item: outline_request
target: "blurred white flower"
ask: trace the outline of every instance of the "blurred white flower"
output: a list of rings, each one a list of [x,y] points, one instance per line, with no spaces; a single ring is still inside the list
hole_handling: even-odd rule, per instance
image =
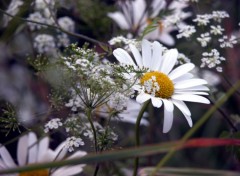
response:
[[[220,65],[222,61],[225,61],[225,58],[220,56],[220,54],[216,49],[212,49],[211,52],[207,53],[209,52],[206,52],[202,53],[203,58],[201,59],[202,63],[200,66],[201,67],[209,66],[208,67],[208,68],[212,68],[216,67],[217,71],[220,72],[222,71],[222,68],[218,65]]]
[[[189,25],[185,25],[187,26],[180,26],[179,29],[179,34],[177,34],[177,38],[179,39],[183,37],[188,38],[192,36],[192,33],[193,35],[196,31],[195,26]]]
[[[52,119],[45,124],[44,127],[44,132],[47,133],[51,130],[53,129],[57,129],[61,126],[63,125],[60,119],[59,118],[55,118],[53,119]]]
[[[42,15],[40,12],[33,12],[35,13],[31,13],[28,18],[28,20],[31,20],[36,22],[45,23],[46,21],[46,20]],[[42,28],[42,27],[46,27],[43,25],[42,25],[35,23],[29,22],[27,23],[31,30],[35,30],[36,29],[38,30]]]
[[[52,35],[44,34],[40,34],[36,36],[34,40],[34,46],[40,54],[41,53],[49,53],[56,49],[54,48],[56,47],[54,39]]]
[[[210,33],[216,35],[222,35],[223,30],[224,32],[224,28],[223,28],[219,25],[215,26],[211,25],[210,28],[211,28]]]
[[[177,29],[175,24],[182,24],[182,21],[192,14],[183,12],[183,8],[187,7],[189,5],[183,2],[173,1],[167,6],[166,0],[158,1],[160,0],[153,0],[150,5],[151,10],[147,11],[147,6],[145,0],[135,0],[133,1],[128,1],[120,2],[119,5],[121,9],[121,12],[108,13],[108,16],[114,20],[118,24],[121,29],[128,30],[132,33],[140,35],[144,30],[148,26],[152,24],[154,18],[156,18],[160,11],[164,10],[168,10],[172,11],[172,14],[165,16],[160,20],[157,23],[156,29],[144,36],[147,39],[158,40],[168,45],[172,45],[175,43],[174,38],[169,33]]]
[[[209,22],[210,24],[210,18],[211,20],[212,16],[208,14],[203,14],[205,15],[197,15],[197,18],[193,19],[193,22],[196,22],[198,26],[206,26]]]
[[[73,152],[74,151],[74,147],[76,147],[83,146],[84,144],[83,140],[81,138],[77,138],[74,136],[70,136],[72,137],[68,137],[66,140],[64,148],[65,147],[69,152]]]
[[[175,49],[168,50],[163,53],[163,49],[159,43],[155,41],[156,42],[151,43],[146,40],[142,40],[142,56],[139,52],[136,47],[130,45],[130,48],[135,59],[134,61],[129,54],[124,50],[120,48],[114,50],[113,54],[121,64],[131,65],[136,68],[147,68],[150,70],[144,74],[133,88],[138,92],[136,99],[137,102],[141,103],[145,102],[150,99],[154,107],[160,108],[164,103],[164,120],[163,131],[164,133],[168,132],[171,128],[173,120],[173,115],[174,105],[178,107],[185,117],[190,127],[192,126],[191,112],[190,111],[184,102],[184,101],[197,102],[209,104],[209,100],[200,95],[208,95],[208,93],[204,92],[210,90],[203,84],[207,84],[206,80],[200,79],[192,79],[193,75],[189,73],[195,66],[191,63],[184,64],[174,69],[173,68],[176,63],[178,55],[178,51]]]
[[[218,22],[221,22],[223,20],[221,19],[228,18],[230,17],[228,13],[225,11],[213,11],[212,14],[213,21],[214,20]]]
[[[237,40],[236,36],[232,35],[231,35],[230,39],[229,37],[225,35],[226,36],[224,36],[218,40],[220,43],[220,47],[223,48],[233,48],[236,43],[237,45]]]
[[[58,23],[62,29],[67,30],[65,31],[73,32],[75,27],[75,25],[74,21],[70,18],[66,16],[64,17],[62,17],[58,18]]]
[[[199,41],[202,47],[206,47],[209,42],[210,42],[211,38],[209,33],[208,32],[200,35],[202,37],[198,37],[197,40],[198,41]]]
[[[82,157],[87,153],[83,151],[78,151],[68,157],[64,159],[67,152],[64,148],[65,142],[61,143],[54,151],[49,148],[49,139],[50,138],[46,137],[38,141],[35,133],[31,132],[19,138],[17,149],[17,165],[14,160],[11,156],[8,151],[4,146],[0,146],[0,169],[7,169],[14,168],[18,166],[25,166],[40,163],[57,161],[70,159]],[[45,169],[23,172],[19,175],[39,175],[62,176],[69,176],[73,175],[78,174],[83,171],[84,164],[77,164],[79,165],[64,167],[60,167],[53,170]],[[18,174],[11,174],[8,176],[18,176]]]

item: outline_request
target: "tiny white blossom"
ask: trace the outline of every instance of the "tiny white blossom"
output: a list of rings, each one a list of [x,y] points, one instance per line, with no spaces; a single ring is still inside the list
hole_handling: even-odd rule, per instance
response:
[[[66,47],[70,45],[70,41],[67,35],[68,34],[63,33],[59,35],[57,35],[57,46],[59,47],[64,46],[62,47]]]
[[[75,25],[74,21],[70,18],[66,16],[64,17],[62,17],[58,18],[58,23],[62,29],[66,30],[67,31],[73,32],[75,27]]]
[[[45,127],[44,130],[45,133],[47,133],[51,130],[53,129],[57,129],[61,126],[63,125],[60,119],[59,118],[55,118],[53,119],[52,119],[46,123],[44,127]]]
[[[228,36],[224,35],[226,36],[224,36],[218,40],[220,43],[220,47],[223,48],[228,48],[226,47],[230,48],[233,48],[234,45],[237,44],[237,40],[236,36],[232,35],[229,39]]]
[[[210,53],[205,52],[203,53],[202,54],[203,58],[201,59],[202,63],[200,67],[203,67],[208,66],[208,68],[212,68],[216,67],[217,71],[220,72],[222,71],[222,68],[218,65],[222,64],[220,63],[225,60],[225,58],[220,56],[220,54],[216,49],[212,49]]]
[[[68,137],[66,140],[64,148],[66,148],[69,152],[73,152],[74,151],[74,147],[76,147],[83,146],[84,144],[83,140],[81,138],[77,138],[74,136],[70,136],[72,137]]]
[[[183,37],[188,38],[194,33],[196,32],[195,26],[189,25],[184,26],[180,27],[179,32],[179,34],[177,34],[177,38],[179,39]]]
[[[118,92],[112,95],[107,103],[110,107],[111,108],[117,110],[115,111],[120,111],[125,109],[126,107],[126,105],[129,99],[130,98],[121,93]]]
[[[119,45],[123,44],[125,49],[128,50],[130,50],[129,46],[130,44],[135,46],[136,48],[140,49],[141,47],[140,41],[139,41],[135,39],[129,39],[122,36],[116,36],[118,37],[113,37],[112,39],[108,41],[110,45]]]
[[[56,45],[55,44],[53,36],[46,34],[40,34],[36,36],[34,40],[34,46],[40,54],[41,53],[46,53],[50,52],[54,50]]]
[[[200,37],[198,37],[197,40],[198,41],[200,42],[202,47],[206,47],[209,42],[210,42],[211,38],[209,33],[205,33],[200,35],[202,36]]]
[[[28,20],[31,20],[36,22],[45,23],[46,21],[46,20],[42,15],[40,12],[35,12],[31,14],[30,14],[28,18]],[[29,22],[27,23],[31,30],[33,30],[38,29],[38,30],[42,28],[42,27],[46,27],[43,25],[42,25],[35,23]]]
[[[213,11],[212,14],[213,21],[214,20],[218,22],[221,22],[223,20],[221,19],[228,18],[230,17],[228,13],[225,11]]]
[[[215,26],[211,25],[210,28],[211,28],[210,33],[216,35],[222,35],[222,32],[225,30],[219,25]]]
[[[206,26],[209,22],[210,24],[210,18],[211,20],[212,16],[208,14],[203,14],[205,15],[197,15],[197,18],[193,19],[193,22],[196,22],[198,26]]]

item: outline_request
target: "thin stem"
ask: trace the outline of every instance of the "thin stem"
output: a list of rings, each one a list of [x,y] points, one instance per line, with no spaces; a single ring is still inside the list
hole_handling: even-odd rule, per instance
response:
[[[98,153],[98,148],[97,139],[97,135],[96,130],[93,123],[92,118],[92,109],[88,108],[86,113],[87,115],[87,117],[93,131],[94,140],[95,152]],[[97,176],[98,171],[100,166],[99,167],[99,163],[98,162],[95,168],[94,175],[95,176]]]
[[[239,81],[231,87],[224,96],[219,99],[215,104],[215,105],[210,108],[200,119],[182,138],[180,141],[180,144],[170,150],[157,165],[151,174],[151,176],[152,176],[156,175],[157,171],[168,161],[170,160],[175,153],[177,149],[197,131],[211,116],[214,112],[228,100],[240,87],[240,81]]]
[[[220,107],[217,109],[219,112],[228,123],[236,133],[238,130],[234,125],[232,122],[221,108]],[[214,105],[214,102],[210,99],[209,99],[212,105]]]
[[[135,144],[137,148],[140,144],[140,123],[144,113],[150,101],[151,100],[149,100],[145,102],[142,107],[138,115],[135,128]],[[139,163],[139,157],[137,157],[135,158],[134,169],[133,176],[137,176],[138,167]]]
[[[97,135],[96,130],[93,123],[92,118],[92,109],[88,108],[86,111],[87,117],[92,129],[94,138],[94,142],[95,152],[97,153],[98,152],[97,139]]]

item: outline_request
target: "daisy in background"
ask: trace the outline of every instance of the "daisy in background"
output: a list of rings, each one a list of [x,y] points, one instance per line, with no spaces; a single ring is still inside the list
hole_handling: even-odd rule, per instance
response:
[[[208,82],[202,79],[193,78],[193,74],[189,73],[195,66],[191,63],[187,63],[180,66],[174,69],[172,68],[174,67],[178,57],[178,53],[177,49],[172,49],[168,50],[163,47],[160,43],[156,41],[152,43],[146,40],[142,40],[142,53],[140,53],[135,46],[131,45],[130,46],[131,51],[134,57],[134,59],[124,50],[120,48],[114,50],[113,54],[116,58],[121,64],[130,65],[136,68],[146,68],[149,70],[141,76],[138,81],[133,87],[138,93],[136,100],[137,102],[142,103],[151,100],[153,106],[159,108],[164,104],[164,117],[163,132],[166,133],[172,128],[174,105],[182,112],[186,119],[190,127],[192,127],[191,113],[184,101],[204,103],[209,105],[210,101],[201,95],[209,95],[205,92],[210,90],[204,85]]]
[[[145,39],[158,40],[168,45],[175,45],[175,40],[169,33],[177,29],[176,25],[184,25],[183,20],[192,15],[188,13],[183,12],[183,9],[189,5],[184,2],[176,1],[172,1],[168,6],[165,0],[153,0],[148,8],[146,0],[135,0],[133,1],[121,1],[118,3],[120,7],[121,11],[110,13],[107,15],[114,20],[118,24],[121,29],[125,30],[129,30],[131,34],[140,35],[144,30],[148,26],[152,24],[154,18],[158,16],[161,11],[170,11],[171,13],[161,18],[158,22],[156,29],[146,35]]]
[[[67,152],[68,151],[64,148],[65,142],[62,143],[54,150],[49,149],[49,139],[50,138],[46,137],[38,141],[35,133],[31,132],[21,137],[18,142],[17,153],[17,165],[5,147],[0,145],[0,170],[8,169],[13,168],[20,166],[24,166],[34,164],[48,162],[57,161],[67,159],[79,158],[87,154],[83,151],[78,151],[73,154],[67,158],[64,158]],[[56,168],[50,169],[45,169],[26,172],[10,174],[6,176],[30,176],[34,175],[49,176],[71,176],[79,173],[83,171],[84,164],[80,164],[73,166],[66,166],[55,169]]]

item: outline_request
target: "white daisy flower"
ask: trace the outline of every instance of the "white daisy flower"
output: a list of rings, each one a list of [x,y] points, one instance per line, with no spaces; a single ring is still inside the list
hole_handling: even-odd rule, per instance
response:
[[[31,132],[21,137],[18,142],[17,153],[17,165],[8,151],[4,146],[0,146],[0,170],[8,169],[13,168],[20,166],[24,166],[29,165],[46,162],[51,162],[57,160],[63,160],[67,152],[64,148],[65,142],[62,143],[54,150],[49,149],[49,139],[50,138],[46,137],[38,141],[35,133]],[[23,172],[19,174],[17,173],[12,174],[8,174],[8,176],[30,176],[34,175],[49,176],[69,176],[74,175],[79,173],[83,171],[84,164],[81,164],[73,166],[66,166],[58,168],[53,170],[45,169],[26,172]],[[65,159],[71,159],[81,157],[87,154],[83,151],[77,151],[72,155]]]
[[[142,40],[142,56],[139,52],[133,45],[130,45],[130,48],[135,59],[136,60],[132,59],[130,55],[124,50],[120,48],[114,50],[113,54],[117,59],[120,63],[134,66],[136,68],[138,67],[143,68],[147,68],[150,70],[142,75],[139,81],[133,88],[139,93],[135,100],[140,103],[145,102],[150,99],[154,107],[160,108],[164,103],[164,119],[163,132],[167,133],[171,128],[173,120],[173,115],[174,105],[178,107],[185,117],[188,122],[189,126],[192,127],[191,113],[184,101],[196,102],[208,104],[210,103],[209,100],[200,95],[209,95],[205,91],[210,90],[203,84],[207,84],[206,80],[194,78],[192,74],[188,73],[190,71],[194,68],[194,64],[188,63],[182,65],[174,69],[173,68],[177,60],[178,56],[178,51],[175,49],[168,50],[164,52],[162,47],[160,43],[156,42],[151,43],[146,40]]]

